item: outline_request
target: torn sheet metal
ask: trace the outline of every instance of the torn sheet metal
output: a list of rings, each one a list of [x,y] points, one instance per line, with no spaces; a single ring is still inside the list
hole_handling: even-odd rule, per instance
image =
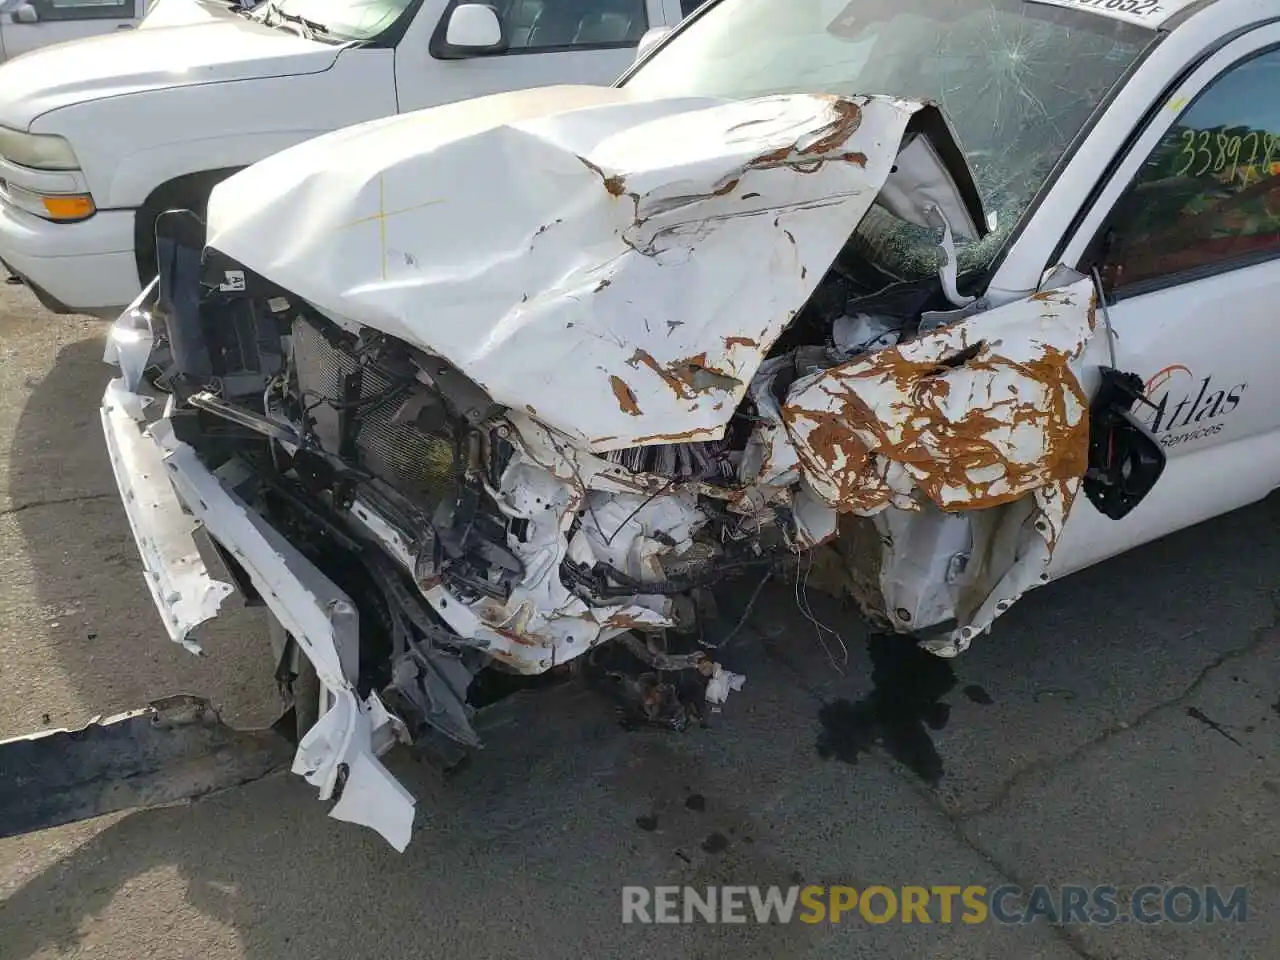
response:
[[[794,95],[739,101],[688,98],[640,101],[623,88],[554,87],[494,96],[369,123],[307,142],[261,162],[216,187],[209,206],[209,245],[304,298],[340,322],[370,326],[447,359],[500,403],[532,414],[592,451],[720,437],[771,344],[809,297],[889,177],[909,123],[925,117],[929,137],[950,135],[936,108],[902,100]],[[971,228],[982,218],[968,211],[977,202],[946,202]],[[930,172],[940,184],[971,182],[967,170],[958,178]],[[903,216],[923,216],[908,204]]]
[[[1094,330],[1093,285],[1087,278],[1061,290],[1046,292],[817,373],[794,384],[781,411],[807,477],[817,495],[841,511],[870,515],[889,506],[910,509],[917,488],[942,510],[990,508],[1011,502],[1047,485],[1082,476],[1087,466],[1088,439],[1087,399],[1070,366]]]
[[[220,602],[231,587],[209,580],[205,567],[185,554],[151,549],[151,544],[184,544],[193,555],[192,514],[239,562],[273,614],[311,662],[332,704],[299,747],[293,768],[320,789],[321,799],[340,798],[331,815],[374,828],[400,851],[407,845],[414,815],[414,800],[388,773],[376,756],[395,740],[397,722],[373,694],[364,699],[355,691],[359,617],[349,598],[208,470],[191,447],[175,438],[167,416],[148,425],[143,417],[144,397],[127,390],[121,378],[110,382],[103,399],[102,418],[122,497],[147,568],[158,608],[167,615],[169,630],[194,627],[197,614],[210,614],[210,589]],[[136,520],[129,504],[139,502],[135,491],[146,488],[146,519]]]
[[[158,280],[153,280],[138,296],[112,325],[108,332],[103,359],[104,363],[120,367],[123,387],[130,392],[136,392],[150,361],[155,343],[151,313],[147,305],[154,302]]]
[[[145,581],[160,612],[169,638],[197,655],[203,652],[191,632],[217,615],[224,600],[234,591],[231,585],[211,577],[193,539],[194,521],[173,495],[164,463],[163,451],[142,434],[140,427],[144,417],[144,403],[149,400],[126,389],[122,378],[109,382],[100,411],[108,453],[125,512],[138,547]]]
[[[397,851],[404,852],[411,838],[416,801],[377,758],[375,748],[380,730],[395,723],[394,719],[374,693],[363,702],[352,688],[339,688],[331,706],[302,739],[294,759],[292,771],[320,789],[321,799],[336,799],[329,815],[336,819],[368,826],[380,833]]]
[[[1000,508],[996,532],[990,544],[992,550],[1011,555],[1008,566],[992,564],[993,569],[1001,571],[999,579],[984,596],[979,607],[947,637],[926,640],[922,645],[937,656],[953,657],[967,650],[975,637],[989,630],[995,619],[1005,612],[1028,591],[1049,581],[1048,569],[1052,555],[1080,487],[1078,477],[1051,483],[1034,491],[1029,498]]]
[[[823,331],[765,361],[873,202],[920,226],[943,212],[947,227],[977,232],[980,219],[930,145],[943,123],[934,108],[890,99],[787,96],[740,102],[697,100],[634,101],[620,89],[560,88],[506,95],[381,121],[301,145],[224,182],[210,204],[211,245],[222,255],[287,290],[286,306],[306,299],[354,337],[305,310],[283,330],[275,307],[258,334],[304,378],[205,381],[200,408],[236,423],[266,423],[257,457],[231,460],[201,429],[176,437],[168,415],[148,425],[137,392],[150,322],[135,309],[116,327],[111,355],[124,373],[108,390],[104,422],[113,451],[151,444],[150,458],[112,454],[125,501],[152,474],[168,476],[146,488],[165,536],[191,533],[179,501],[238,564],[316,669],[328,707],[300,744],[292,768],[335,802],[332,816],[369,825],[402,850],[411,833],[415,803],[377,759],[407,728],[375,695],[361,697],[356,605],[290,541],[313,499],[330,522],[385,551],[383,598],[424,640],[509,672],[538,675],[616,638],[654,652],[635,635],[698,625],[700,593],[725,573],[781,565],[838,535],[840,514],[861,514],[858,582],[884,602],[871,612],[903,632],[957,618],[957,631],[930,649],[954,656],[1044,574],[1087,460],[1087,402],[1069,366],[1093,331],[1092,287],[1086,279],[981,314],[982,304],[924,332],[887,302],[861,316],[822,311]],[[289,417],[318,403],[353,412],[352,434],[411,450],[447,438],[451,456],[438,486]],[[309,388],[316,364],[296,364],[307,337],[327,344],[329,369],[372,360],[400,373],[367,403],[349,403],[350,383]],[[175,582],[180,565],[148,544],[144,529],[138,543],[163,585],[156,600],[165,615],[190,602],[189,623],[208,612],[203,580]],[[438,560],[441,509],[465,492],[482,550]],[[301,509],[286,515],[246,504],[255,469],[264,481],[292,484]],[[485,411],[473,419],[452,408],[442,379],[459,372],[473,380],[464,409]],[[708,688],[712,703],[741,687],[741,677],[722,671]],[[405,403],[394,431],[374,415],[383,396]],[[225,303],[201,302],[201,327],[219,323]],[[314,471],[305,461],[317,457],[342,470]],[[412,698],[392,702],[412,721]],[[294,456],[282,469],[275,443]]]
[[[656,630],[672,626],[668,599],[639,597],[627,602],[589,604],[565,584],[560,572],[565,557],[592,566],[597,559],[614,562],[644,578],[656,576],[656,558],[679,548],[671,545],[665,526],[685,530],[685,538],[703,519],[690,497],[673,496],[644,499],[637,494],[621,494],[613,506],[582,484],[558,476],[520,454],[506,467],[500,487],[492,493],[502,514],[527,521],[523,540],[511,539],[508,546],[524,564],[525,576],[504,601],[487,596],[465,605],[439,584],[425,591],[425,598],[438,615],[462,636],[483,640],[486,653],[517,673],[536,674],[581,655],[596,645],[634,629]],[[572,478],[575,465],[560,459],[560,471]],[[573,531],[578,516],[583,509],[589,521]],[[605,462],[587,454],[600,470]],[[662,542],[652,537],[655,528],[662,534]]]
[[[790,389],[781,411],[807,481],[818,496],[840,512],[876,517],[882,540],[877,589],[886,615],[899,630],[910,630],[955,617],[960,625],[947,636],[925,641],[928,650],[947,657],[960,653],[1028,590],[1047,581],[1049,561],[1088,463],[1088,402],[1071,366],[1095,330],[1094,288],[1090,279],[1080,278],[1067,285],[957,322],[799,380]]]

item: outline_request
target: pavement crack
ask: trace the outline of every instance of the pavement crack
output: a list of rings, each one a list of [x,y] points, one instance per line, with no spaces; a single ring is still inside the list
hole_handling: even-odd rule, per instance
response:
[[[948,811],[948,815],[958,824],[993,812],[1007,802],[1017,787],[1035,775],[1071,765],[1090,752],[1104,745],[1116,736],[1136,730],[1156,714],[1181,705],[1193,696],[1208,677],[1225,664],[1253,653],[1267,643],[1278,638],[1277,629],[1280,625],[1280,598],[1273,598],[1274,608],[1272,622],[1256,629],[1251,640],[1243,646],[1223,652],[1202,668],[1182,691],[1143,710],[1133,720],[1120,722],[1109,726],[1065,755],[1033,761],[1016,771],[999,787],[990,801],[974,809],[962,811]]]
[[[994,873],[999,883],[1017,887],[1023,897],[1035,887],[1043,883],[1025,875],[1000,859],[997,855],[984,847],[965,827],[961,821],[940,797],[936,790],[916,777],[906,774],[899,763],[880,751],[870,751],[868,755],[871,762],[878,764],[903,783],[921,799],[925,806],[939,814],[947,824],[950,834],[963,846],[989,867]],[[1082,960],[1104,960],[1099,955],[1089,950],[1081,933],[1067,924],[1059,922],[1047,922],[1043,929],[1050,935]]]
[[[119,493],[110,493],[85,494],[68,497],[31,501],[7,508],[0,509],[0,517],[16,514],[35,508],[64,505],[81,502],[97,501],[107,499],[118,498]]]
[[[1019,887],[1024,892],[1033,889],[1037,884],[1005,865],[995,856],[979,844],[964,830],[957,824],[953,824],[953,833],[959,841],[978,857],[985,862],[1001,876]],[[1046,923],[1046,930],[1068,949],[1084,960],[1102,960],[1099,956],[1088,949],[1080,932],[1062,923]]]

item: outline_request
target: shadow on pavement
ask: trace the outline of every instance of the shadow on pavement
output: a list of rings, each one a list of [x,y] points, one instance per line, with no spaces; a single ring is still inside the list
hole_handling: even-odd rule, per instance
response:
[[[54,725],[79,724],[89,715],[136,708],[157,697],[177,693],[202,694],[223,707],[226,718],[241,725],[265,725],[273,720],[278,706],[271,682],[271,668],[260,612],[238,609],[201,632],[208,658],[197,658],[168,640],[144,582],[127,520],[119,502],[101,430],[98,406],[111,369],[102,363],[102,338],[79,340],[62,347],[44,378],[34,383],[18,420],[9,454],[9,491],[26,556],[24,576],[30,580],[33,604],[27,619],[44,614],[55,619],[48,642],[82,711],[70,717],[44,706]]]
[[[613,711],[592,693],[568,686],[517,700],[487,720],[492,746],[446,785],[417,765],[393,762],[394,770],[421,799],[414,841],[402,856],[370,831],[327,819],[309,786],[281,775],[190,805],[136,813],[108,827],[21,888],[0,906],[0,957],[21,960],[45,950],[87,949],[85,923],[156,871],[177,871],[186,908],[233,928],[244,956],[260,960],[289,957],[638,956],[657,946],[681,956],[776,957],[804,944],[812,932],[801,925],[762,928],[694,926],[637,929],[620,925],[620,886],[626,883],[793,884],[798,873],[742,805],[752,779],[747,769],[707,776],[698,769],[717,748],[713,731],[698,731],[679,741],[659,731],[623,732]]]

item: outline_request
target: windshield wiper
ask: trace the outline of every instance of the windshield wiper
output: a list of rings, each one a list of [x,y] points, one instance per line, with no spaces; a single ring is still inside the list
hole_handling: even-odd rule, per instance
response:
[[[266,6],[263,17],[263,23],[268,26],[279,26],[282,21],[302,27],[304,39],[313,39],[318,36],[331,36],[331,31],[325,24],[307,19],[299,15],[284,12],[280,8],[278,3],[271,3]],[[274,14],[275,20],[271,20]]]

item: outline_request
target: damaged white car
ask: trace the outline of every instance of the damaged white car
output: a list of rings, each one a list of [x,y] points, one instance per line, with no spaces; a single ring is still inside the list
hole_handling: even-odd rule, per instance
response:
[[[1280,27],[1263,2],[1031,0],[712,0],[612,88],[561,87],[490,97],[357,126],[287,150],[227,180],[212,193],[207,225],[180,211],[158,223],[159,279],[112,329],[107,359],[120,365],[101,410],[111,456],[151,589],[172,639],[198,651],[193,633],[236,588],[270,608],[302,735],[293,768],[336,802],[333,816],[373,826],[400,850],[409,841],[415,803],[377,758],[397,740],[477,747],[468,692],[490,675],[528,677],[621,654],[644,668],[624,678],[641,718],[678,725],[695,705],[669,676],[684,675],[714,701],[742,684],[715,663],[708,588],[735,577],[749,585],[822,549],[838,557],[850,591],[879,629],[908,634],[945,657],[962,652],[1028,589],[1160,535],[1263,497],[1280,483],[1280,399],[1267,350],[1280,288],[1280,105]]]

